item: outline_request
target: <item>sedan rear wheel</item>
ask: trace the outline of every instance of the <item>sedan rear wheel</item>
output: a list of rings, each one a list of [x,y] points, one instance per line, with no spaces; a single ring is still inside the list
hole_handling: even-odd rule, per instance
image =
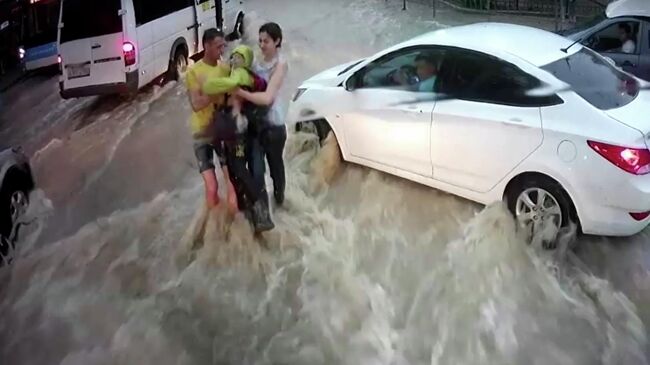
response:
[[[540,239],[545,248],[555,248],[556,240],[561,229],[565,228],[577,221],[573,204],[565,190],[557,182],[542,176],[537,176],[529,178],[511,186],[507,192],[508,207],[513,214],[519,226],[530,240],[534,238]]]
[[[562,225],[563,220],[562,211],[560,205],[555,197],[545,190],[540,188],[530,188],[521,192],[516,201],[515,216],[518,222],[529,232],[533,235],[540,232],[548,224],[552,225],[558,232]]]

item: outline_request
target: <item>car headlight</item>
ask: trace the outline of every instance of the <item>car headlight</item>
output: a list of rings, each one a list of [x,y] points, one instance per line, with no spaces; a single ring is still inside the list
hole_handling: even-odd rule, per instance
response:
[[[292,98],[292,102],[298,101],[296,100],[308,89],[304,88],[298,88],[294,94]]]
[[[25,55],[25,51],[23,47],[19,47],[18,50],[19,58],[22,59],[23,59]]]

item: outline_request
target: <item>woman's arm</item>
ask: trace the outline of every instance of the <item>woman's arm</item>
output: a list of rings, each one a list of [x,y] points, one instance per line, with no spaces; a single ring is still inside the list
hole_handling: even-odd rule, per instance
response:
[[[236,94],[254,104],[264,106],[269,106],[273,103],[281,87],[288,69],[286,62],[281,62],[272,74],[269,82],[266,91],[262,92],[256,92],[252,93],[239,89]]]

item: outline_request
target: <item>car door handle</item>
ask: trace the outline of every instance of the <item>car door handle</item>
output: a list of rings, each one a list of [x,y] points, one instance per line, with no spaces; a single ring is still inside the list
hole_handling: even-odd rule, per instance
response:
[[[186,30],[189,30],[200,27],[201,24],[199,23],[195,23],[197,24],[194,24],[190,26],[187,27]]]
[[[95,49],[101,48],[101,45],[99,44],[95,44],[90,48]]]
[[[422,113],[422,108],[416,105],[410,105],[408,106],[407,106],[402,110],[406,113],[418,113],[416,112]]]
[[[509,121],[517,123],[521,123],[522,121],[522,119],[518,118],[510,118]]]
[[[626,67],[635,67],[635,64],[630,61],[624,61],[621,66]]]

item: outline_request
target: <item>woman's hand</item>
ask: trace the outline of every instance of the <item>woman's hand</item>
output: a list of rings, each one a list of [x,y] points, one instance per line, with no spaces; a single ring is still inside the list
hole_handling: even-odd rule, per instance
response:
[[[245,98],[246,94],[246,91],[238,87],[237,88],[233,90],[233,92],[236,96],[240,97]]]

